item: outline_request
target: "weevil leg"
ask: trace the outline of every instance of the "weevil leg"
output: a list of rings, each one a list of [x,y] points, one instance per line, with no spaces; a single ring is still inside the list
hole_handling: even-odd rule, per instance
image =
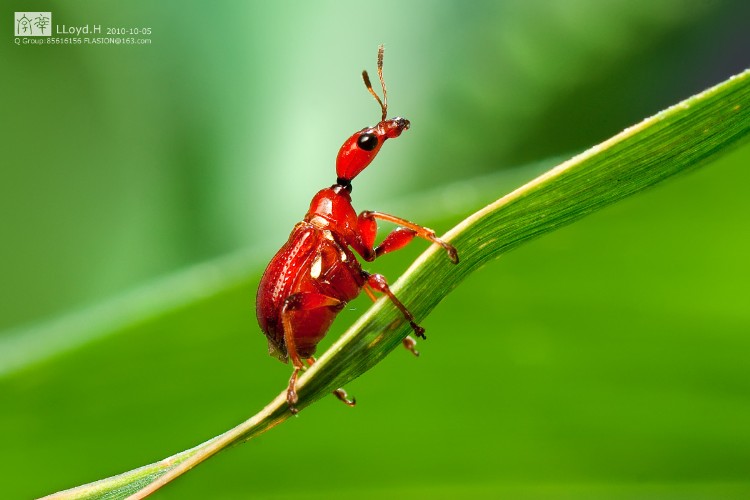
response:
[[[426,340],[426,337],[424,334],[425,330],[417,324],[414,317],[408,309],[395,296],[390,289],[384,276],[377,274],[372,274],[362,271],[366,281],[365,286],[385,294],[389,299],[401,312],[408,321],[416,336]]]
[[[363,288],[365,292],[372,301],[375,302],[377,301],[377,298],[374,293],[371,287],[367,286],[363,287]]]
[[[420,354],[418,350],[415,349],[417,341],[411,336],[409,335],[403,339],[402,343],[405,348],[411,352],[414,356],[419,357]],[[377,299],[371,287],[365,285],[364,290],[374,303]]]
[[[418,350],[415,349],[417,343],[416,340],[411,336],[409,335],[403,339],[402,343],[405,348],[411,352],[414,356],[419,357],[420,354]]]
[[[301,292],[293,294],[286,298],[283,305],[280,313],[284,332],[284,340],[289,357],[294,367],[287,391],[287,402],[292,413],[296,414],[299,410],[295,407],[299,399],[296,387],[297,380],[299,373],[305,366],[297,351],[295,338],[290,316],[290,312],[297,310],[308,310],[321,307],[343,307],[344,303],[336,298],[317,293],[307,292]]]
[[[287,402],[290,408],[290,411],[294,414],[298,413],[296,406],[298,399],[298,395],[296,391],[296,384],[299,372],[304,366],[298,354],[288,313],[286,306],[282,311],[282,322],[284,330],[284,338],[288,354],[293,365],[293,371],[289,381],[287,392]]]
[[[332,392],[339,400],[345,404],[350,407],[356,407],[356,400],[353,396],[350,400],[346,391],[342,388],[339,388]]]
[[[406,246],[418,234],[414,230],[404,227],[397,227],[385,237],[383,241],[374,250],[375,256],[379,257],[383,255],[400,249]]]
[[[381,244],[375,250],[375,256],[379,256],[402,248],[412,240],[414,235],[440,245],[446,250],[451,261],[456,265],[459,261],[458,253],[454,246],[439,238],[433,230],[416,224],[402,218],[380,212],[367,210],[360,213],[358,219],[360,225],[364,228],[371,228],[373,219],[379,219],[394,223],[402,226],[389,234]]]
[[[337,397],[341,401],[345,404],[350,407],[354,407],[356,404],[356,400],[353,396],[350,400],[346,392],[343,388],[339,388],[333,391],[333,395]],[[306,360],[309,366],[312,366],[316,361],[314,357],[311,357]]]
[[[298,401],[298,395],[296,391],[296,384],[299,372],[302,368],[295,366],[293,370],[292,376],[290,378],[289,385],[287,391],[287,402],[289,407],[292,414],[297,414],[299,410],[295,407]]]

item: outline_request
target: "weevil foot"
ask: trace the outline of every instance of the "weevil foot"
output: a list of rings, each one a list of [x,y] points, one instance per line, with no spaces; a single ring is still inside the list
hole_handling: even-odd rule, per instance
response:
[[[291,387],[287,391],[287,402],[291,413],[296,415],[300,410],[295,406],[298,401],[298,396],[296,392]]]
[[[411,352],[414,356],[419,357],[420,354],[418,350],[415,349],[416,345],[416,340],[414,340],[411,336],[407,336],[407,337],[403,339],[402,343],[405,348]]]
[[[417,324],[416,322],[412,321],[410,321],[410,325],[412,328],[416,336],[423,339],[427,339],[424,333],[425,329]]]
[[[349,398],[346,392],[342,387],[333,391],[333,394],[341,401],[345,404],[350,407],[354,407],[356,404],[356,399],[354,398],[349,399]]]
[[[459,264],[459,259],[458,252],[454,246],[441,240],[440,240],[443,247],[447,252],[449,258],[453,264]]]
[[[298,404],[299,398],[296,389],[296,385],[297,379],[301,366],[295,368],[290,378],[286,399],[289,406],[292,414],[296,414],[300,411],[296,407],[297,402]]]

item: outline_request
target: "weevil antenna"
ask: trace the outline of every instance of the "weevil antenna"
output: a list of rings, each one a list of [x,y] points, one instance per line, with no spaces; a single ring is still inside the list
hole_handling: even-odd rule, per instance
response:
[[[383,99],[382,101],[375,91],[373,89],[366,69],[362,72],[362,76],[367,89],[377,101],[381,107],[382,113],[381,121],[385,121],[387,116],[387,93],[382,70],[383,64],[384,46],[380,45],[378,49],[377,68],[379,78],[383,92]]]

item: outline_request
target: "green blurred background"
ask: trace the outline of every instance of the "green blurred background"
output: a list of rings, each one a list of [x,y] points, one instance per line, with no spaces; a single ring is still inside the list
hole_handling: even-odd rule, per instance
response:
[[[413,128],[388,146],[354,186],[355,207],[390,211],[444,231],[547,166],[748,67],[750,3],[739,1],[518,1],[485,2],[98,2],[5,2],[0,46],[2,111],[0,189],[0,497],[27,498],[109,476],[168,456],[218,434],[256,412],[285,386],[290,369],[269,357],[254,318],[254,291],[265,264],[304,213],[314,192],[334,182],[334,157],[344,138],[379,119],[379,110],[359,79],[362,68],[374,73],[377,44],[384,43],[390,114],[410,118]],[[744,145],[699,171],[630,199],[515,251],[476,273],[423,322],[429,333],[419,361],[399,350],[347,388],[360,402],[354,411],[328,397],[294,419],[251,442],[214,458],[157,494],[164,498],[406,497],[411,498],[747,498],[750,493],[750,263],[749,147]],[[150,27],[152,44],[137,46],[15,46],[10,28],[14,10],[53,11],[53,24]],[[368,267],[395,279],[426,245],[419,243]],[[368,302],[360,299],[339,317],[323,348],[357,318]]]

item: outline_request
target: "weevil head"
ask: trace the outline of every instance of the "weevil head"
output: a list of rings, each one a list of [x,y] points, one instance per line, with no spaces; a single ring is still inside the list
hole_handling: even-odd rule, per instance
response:
[[[380,45],[378,51],[377,68],[383,94],[382,101],[373,88],[366,70],[362,72],[363,80],[368,91],[376,99],[382,110],[381,120],[376,126],[363,129],[355,133],[342,145],[336,160],[337,184],[351,191],[351,181],[371,163],[386,140],[390,138],[399,137],[403,131],[409,128],[411,122],[401,117],[386,119],[387,113],[387,92],[382,72],[384,47]]]
[[[350,188],[351,181],[371,163],[387,139],[399,137],[403,131],[410,127],[410,123],[407,119],[400,117],[381,121],[377,126],[365,128],[355,133],[342,145],[336,160],[337,183]]]

